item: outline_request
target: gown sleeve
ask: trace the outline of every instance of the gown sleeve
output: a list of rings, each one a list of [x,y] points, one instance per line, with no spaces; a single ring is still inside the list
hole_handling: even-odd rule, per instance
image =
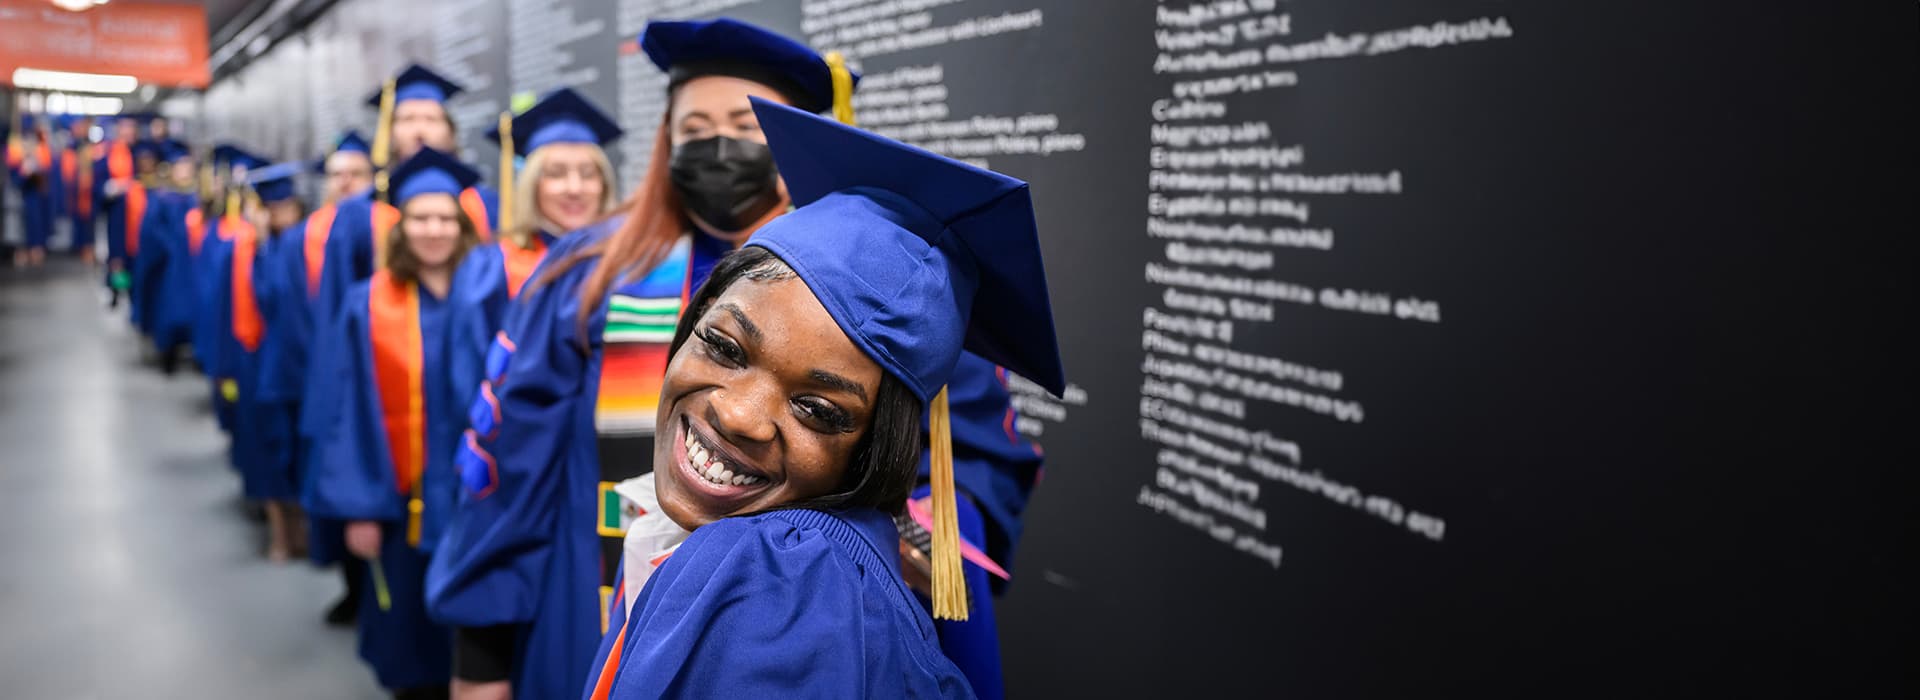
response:
[[[456,626],[478,627],[531,621],[551,572],[547,568],[564,504],[569,450],[579,427],[577,413],[595,399],[586,395],[588,358],[577,338],[577,284],[591,265],[582,262],[551,284],[527,287],[506,314],[501,333],[490,345],[481,369],[486,378],[468,412],[469,425],[454,459],[463,484],[461,499],[427,576],[428,606],[437,619]]]
[[[310,400],[322,403],[332,419],[315,438],[321,446],[311,464],[303,498],[304,506],[317,517],[343,521],[364,520],[395,522],[405,520],[405,498],[395,489],[373,372],[367,311],[368,285],[360,282],[343,299],[333,332],[321,334],[312,370],[326,391]]]
[[[453,278],[448,321],[449,344],[447,357],[448,375],[452,386],[454,405],[464,408],[472,406],[478,398],[481,382],[487,379],[484,369],[485,359],[501,326],[507,299],[500,249],[497,245],[485,245],[475,249],[462,261]]]
[[[868,638],[861,572],[835,552],[836,545],[819,531],[801,529],[777,519],[726,518],[698,529],[648,581],[633,607],[621,644],[622,659],[609,697],[627,699],[673,697],[749,698],[858,696],[867,685],[869,647],[896,644],[902,640]]]
[[[371,200],[363,195],[342,200],[338,206],[325,246],[325,256],[317,292],[310,301],[311,327],[315,329],[336,329],[343,295],[357,282],[371,275],[371,262],[361,263],[355,256],[362,250],[371,252]],[[335,402],[326,402],[310,408],[303,408],[300,423],[301,434],[311,438],[319,436],[335,419],[332,410],[336,407]],[[329,392],[329,387],[320,386],[325,380],[321,374],[309,370],[304,395],[314,396]],[[365,245],[355,244],[354,238],[366,238]],[[327,342],[324,337],[316,342]]]

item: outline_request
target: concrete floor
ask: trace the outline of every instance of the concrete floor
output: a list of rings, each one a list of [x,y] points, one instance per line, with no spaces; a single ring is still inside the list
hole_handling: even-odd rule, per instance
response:
[[[187,370],[169,380],[143,361],[139,341],[120,313],[103,310],[97,274],[65,260],[41,270],[0,270],[0,698],[24,700],[110,698],[386,698],[355,654],[352,631],[323,626],[319,617],[340,592],[339,575],[299,562],[275,566],[261,556],[263,529],[241,513],[238,479],[226,465],[225,441],[208,410],[206,380]]]

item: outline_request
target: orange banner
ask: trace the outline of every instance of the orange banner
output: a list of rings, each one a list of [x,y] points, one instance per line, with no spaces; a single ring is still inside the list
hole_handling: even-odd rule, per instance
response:
[[[205,9],[199,4],[173,3],[110,3],[79,12],[65,11],[44,0],[0,0],[0,81],[9,81],[14,70],[22,67],[59,71],[131,75],[146,83],[203,88],[209,84],[208,43]]]

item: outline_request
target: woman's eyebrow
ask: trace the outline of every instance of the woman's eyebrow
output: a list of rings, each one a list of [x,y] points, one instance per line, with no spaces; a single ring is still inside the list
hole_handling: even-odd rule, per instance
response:
[[[735,303],[728,302],[720,305],[717,309],[728,312],[741,327],[743,332],[748,338],[756,343],[764,341],[764,336],[760,330]]]
[[[810,378],[820,383],[859,397],[864,401],[868,395],[866,387],[858,382],[834,373],[819,369],[812,369],[809,374]]]

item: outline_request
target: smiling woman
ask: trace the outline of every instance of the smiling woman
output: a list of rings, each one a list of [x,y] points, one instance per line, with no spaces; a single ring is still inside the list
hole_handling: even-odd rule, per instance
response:
[[[957,554],[937,543],[954,528],[953,477],[946,447],[947,385],[954,377],[964,347],[1059,394],[1064,385],[1030,200],[1025,183],[774,103],[754,100],[754,108],[798,209],[772,221],[717,268],[677,327],[656,422],[671,435],[654,449],[653,490],[659,508],[640,520],[665,518],[691,533],[675,548],[626,564],[624,619],[605,639],[588,698],[654,698],[695,693],[718,697],[974,697],[974,688],[943,651],[941,638],[902,577],[896,515],[904,509],[918,464],[921,406],[930,405],[933,470],[935,506],[935,613],[965,620],[968,606],[957,575],[941,573],[942,557],[957,571]],[[655,524],[635,521],[628,542],[659,532]]]
[[[873,508],[896,515],[915,482],[913,464],[920,451],[920,406],[906,386],[858,350],[790,267],[763,247],[749,247],[723,260],[697,295],[676,333],[662,397],[660,426],[672,426],[673,439],[656,443],[656,486],[661,509],[680,526],[691,530],[723,517],[779,508]]]

